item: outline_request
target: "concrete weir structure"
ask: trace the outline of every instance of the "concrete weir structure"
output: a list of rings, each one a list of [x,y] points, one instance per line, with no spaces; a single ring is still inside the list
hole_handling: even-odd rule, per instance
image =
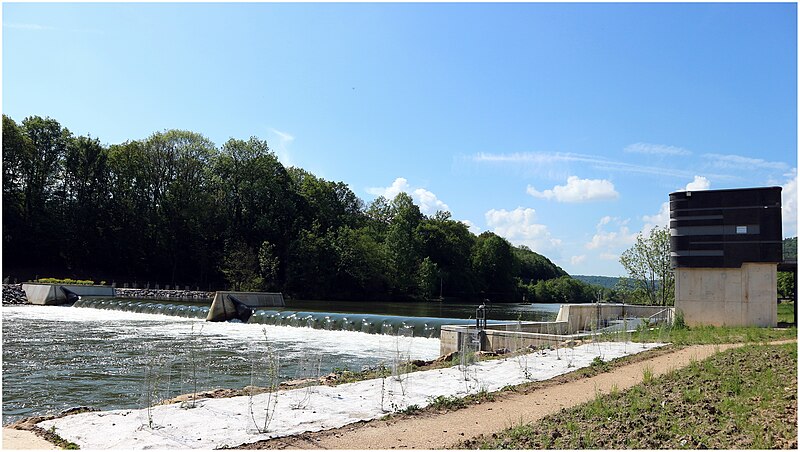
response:
[[[31,304],[40,305],[55,305],[68,303],[70,293],[80,296],[115,296],[115,288],[107,286],[71,285],[63,284],[23,283],[22,287],[26,294],[27,299]]]
[[[555,322],[499,322],[489,323],[484,326],[442,325],[440,335],[440,355],[445,355],[467,348],[483,351],[492,351],[502,349],[514,350],[533,346],[538,347],[552,345],[585,338],[597,333],[633,330],[644,319],[653,324],[672,323],[674,316],[674,307],[650,306],[609,303],[598,303],[594,304],[561,304]]]
[[[271,307],[285,307],[285,302],[282,293],[251,292],[217,291],[215,295],[206,319],[208,321],[225,321],[233,319],[238,319],[246,322],[252,313],[252,308]]]
[[[777,327],[777,265],[782,262],[781,187],[766,187],[728,190],[683,191],[670,194],[670,234],[671,264],[675,271],[675,308],[683,313],[686,325],[742,326]]]

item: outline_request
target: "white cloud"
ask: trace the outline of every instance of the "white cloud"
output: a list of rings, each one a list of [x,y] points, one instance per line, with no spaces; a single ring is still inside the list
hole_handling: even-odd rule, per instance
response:
[[[390,201],[400,193],[404,192],[408,193],[410,191],[407,179],[400,177],[395,179],[389,187],[372,187],[366,189],[367,193],[377,196],[382,196]]]
[[[693,181],[687,184],[685,188],[686,191],[697,191],[706,190],[710,189],[711,185],[710,180],[705,177],[701,176],[695,176]]]
[[[746,157],[732,154],[728,155],[710,153],[702,156],[711,161],[711,164],[716,167],[726,169],[754,169],[777,170],[786,170],[789,166],[782,162],[772,162],[761,159]]]
[[[285,166],[292,166],[292,160],[288,150],[288,146],[295,140],[295,137],[288,133],[280,131],[271,127],[269,131],[278,137],[278,142],[276,152],[277,156],[281,163]]]
[[[425,189],[419,188],[413,191],[413,197],[418,203],[422,212],[428,215],[433,214],[437,211],[449,211],[449,206],[440,200],[438,198],[435,194]]]
[[[549,200],[554,199],[559,202],[581,202],[607,200],[617,199],[620,195],[615,189],[613,183],[607,180],[597,179],[581,179],[576,176],[570,176],[567,180],[567,184],[562,186],[558,186],[540,192],[530,185],[527,188],[527,193],[535,197]]]
[[[560,247],[561,241],[552,237],[546,225],[535,223],[536,218],[535,209],[519,207],[512,211],[490,209],[485,215],[487,225],[498,235],[507,239],[516,245],[524,244],[534,251],[541,253],[555,250]]]
[[[600,259],[612,261],[618,261],[620,256],[620,255],[607,252],[604,252],[599,255]]]
[[[464,224],[468,227],[469,231],[476,235],[478,235],[481,233],[481,229],[472,222],[469,220],[459,220],[460,222]]]
[[[664,227],[669,225],[670,214],[669,205],[669,201],[662,203],[659,212],[653,215],[645,215],[641,218],[645,223],[642,230],[642,235],[649,236],[650,232],[656,227]]]
[[[599,222],[596,227],[596,231],[591,241],[585,244],[586,249],[611,250],[627,249],[631,244],[635,243],[636,235],[631,232],[628,226],[629,220],[622,220],[616,217],[604,216]],[[605,226],[613,223],[617,228],[617,230],[611,231],[606,231]]]
[[[450,211],[449,206],[438,198],[434,193],[423,188],[414,188],[408,182],[408,180],[402,177],[397,177],[389,187],[374,187],[366,189],[367,193],[377,196],[382,196],[389,200],[394,199],[399,193],[404,192],[409,194],[417,205],[420,207],[420,211],[427,215],[431,215],[438,211]]]
[[[584,253],[583,255],[573,256],[570,259],[570,263],[573,265],[579,265],[585,262],[587,258],[587,257]]]
[[[793,176],[782,188],[782,210],[783,232],[784,237],[790,237],[797,236],[797,218],[798,212],[797,208],[798,198],[797,175],[797,169],[792,170]]]
[[[683,156],[692,155],[691,151],[683,148],[672,146],[638,142],[640,143],[635,143],[628,146],[624,149],[625,152],[647,154],[665,155],[678,156]]]

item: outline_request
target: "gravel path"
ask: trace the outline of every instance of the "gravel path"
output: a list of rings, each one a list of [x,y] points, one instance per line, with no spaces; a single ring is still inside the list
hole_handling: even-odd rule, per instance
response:
[[[511,394],[493,402],[487,402],[439,415],[415,416],[387,421],[375,421],[324,432],[277,439],[255,444],[248,447],[306,449],[438,449],[451,447],[464,440],[483,434],[490,434],[521,423],[531,423],[560,410],[592,400],[597,393],[609,393],[614,386],[622,391],[642,382],[644,369],[649,368],[654,377],[688,365],[693,361],[702,360],[716,353],[746,344],[725,344],[721,345],[700,345],[692,346],[619,367],[595,376],[537,389],[525,394]]]

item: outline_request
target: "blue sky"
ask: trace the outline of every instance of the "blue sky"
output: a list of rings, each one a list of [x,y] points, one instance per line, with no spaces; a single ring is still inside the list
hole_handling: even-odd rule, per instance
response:
[[[229,138],[265,138],[284,164],[300,166],[326,179],[345,182],[364,201],[405,190],[427,214],[443,208],[478,232],[489,230],[550,257],[571,274],[622,275],[618,257],[641,231],[668,223],[667,194],[679,189],[715,189],[771,185],[784,186],[784,236],[797,235],[797,13],[795,4],[2,4],[2,112],[19,121],[30,115],[51,116],[77,134],[90,134],[109,144],[146,137],[156,131],[175,128],[200,132],[220,146]]]

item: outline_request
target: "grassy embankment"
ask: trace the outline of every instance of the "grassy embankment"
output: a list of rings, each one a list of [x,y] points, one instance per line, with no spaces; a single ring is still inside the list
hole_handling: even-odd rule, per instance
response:
[[[504,449],[631,449],[689,449],[706,448],[729,449],[797,449],[797,344],[763,345],[767,341],[797,338],[797,328],[672,328],[668,332],[655,330],[642,331],[633,335],[634,341],[666,336],[676,346],[699,344],[746,343],[750,345],[717,354],[702,362],[695,362],[683,369],[655,378],[645,370],[643,382],[627,391],[598,396],[592,401],[560,412],[536,423],[517,426],[491,436],[462,443],[461,448]],[[779,305],[779,322],[793,322],[793,305]]]

